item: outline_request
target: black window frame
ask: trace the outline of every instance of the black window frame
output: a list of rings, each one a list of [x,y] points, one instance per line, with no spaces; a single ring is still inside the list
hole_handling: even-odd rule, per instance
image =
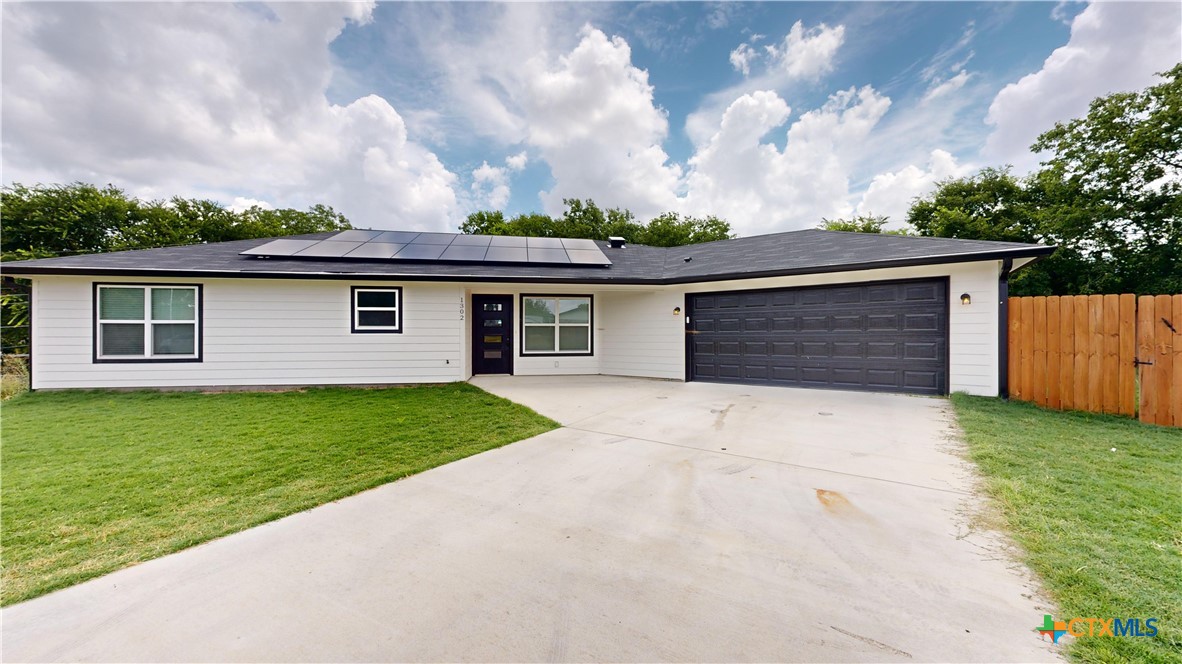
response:
[[[178,363],[203,363],[204,325],[204,284],[198,283],[127,282],[92,282],[92,364],[155,364]],[[181,288],[194,288],[196,292],[195,330],[196,334],[195,347],[196,354],[192,357],[101,357],[99,345],[100,334],[99,325],[99,292],[101,287]],[[152,324],[150,319],[145,319],[143,324],[148,326]],[[150,308],[150,295],[146,300]]]
[[[520,357],[591,357],[595,356],[594,335],[594,313],[595,309],[594,298],[593,294],[520,293],[518,300],[518,314],[519,322],[518,326],[519,336],[518,348]],[[562,299],[584,298],[589,300],[588,318],[588,350],[564,352],[560,351],[542,352],[533,352],[525,350],[525,309],[524,302],[526,298]],[[559,344],[558,323],[558,313],[556,312],[556,324],[555,347],[557,350]]]
[[[350,333],[355,334],[400,334],[404,332],[403,317],[404,303],[402,286],[355,286],[350,287]],[[395,309],[397,329],[391,329],[387,327],[371,327],[358,325],[358,317],[357,294],[362,291],[395,292],[397,303]]]

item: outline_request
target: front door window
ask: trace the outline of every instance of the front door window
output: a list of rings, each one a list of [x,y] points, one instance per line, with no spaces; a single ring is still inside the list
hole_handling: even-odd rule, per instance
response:
[[[473,344],[473,374],[512,374],[512,295],[474,295],[473,300],[474,317]]]

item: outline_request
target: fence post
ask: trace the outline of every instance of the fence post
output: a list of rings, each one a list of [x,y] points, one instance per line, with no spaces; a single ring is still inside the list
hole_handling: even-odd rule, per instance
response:
[[[1136,367],[1134,363],[1137,354],[1136,343],[1136,296],[1132,294],[1121,294],[1119,298],[1119,363],[1117,380],[1118,384],[1118,413],[1131,417],[1135,416],[1137,408],[1136,385]]]
[[[1154,375],[1152,371],[1153,365],[1148,363],[1154,361],[1155,302],[1153,296],[1139,296],[1137,303],[1137,355],[1141,392],[1138,407],[1139,420],[1152,423],[1156,413],[1155,391],[1152,387]]]
[[[1069,410],[1076,408],[1074,397],[1075,384],[1074,363],[1075,346],[1074,335],[1074,299],[1070,296],[1062,296],[1060,300],[1060,324],[1059,333],[1061,338],[1060,345],[1060,396],[1062,408]]]

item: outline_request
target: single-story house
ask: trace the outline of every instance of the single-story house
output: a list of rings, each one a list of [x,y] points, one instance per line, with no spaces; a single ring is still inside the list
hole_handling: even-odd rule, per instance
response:
[[[666,248],[581,240],[367,230],[347,231],[5,263],[4,275],[32,279],[31,368],[33,389],[397,384],[463,381],[476,374],[556,375],[593,374],[940,395],[956,390],[982,395],[1004,394],[1007,279],[1011,272],[1052,252],[1054,247],[1031,244],[804,230]]]

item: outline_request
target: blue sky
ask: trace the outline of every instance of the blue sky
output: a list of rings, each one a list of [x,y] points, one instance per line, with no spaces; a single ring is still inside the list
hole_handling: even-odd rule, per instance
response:
[[[1182,9],[1178,3],[822,2],[790,3],[436,3],[328,4],[4,4],[4,183],[80,180],[116,184],[141,197],[203,196],[234,205],[303,206],[322,201],[347,214],[358,227],[452,229],[473,209],[559,212],[564,196],[590,197],[604,205],[629,207],[643,219],[665,211],[727,217],[743,235],[813,226],[823,218],[871,212],[902,220],[909,201],[943,179],[1006,163],[1025,173],[1039,161],[1026,147],[1051,124],[1082,114],[1093,96],[1145,87],[1182,57]]]

